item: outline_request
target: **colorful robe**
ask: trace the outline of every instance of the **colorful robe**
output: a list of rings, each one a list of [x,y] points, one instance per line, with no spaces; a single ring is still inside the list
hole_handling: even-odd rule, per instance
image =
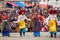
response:
[[[25,21],[22,20],[18,22],[19,26],[19,29],[21,29],[25,28]]]
[[[49,18],[49,23],[48,24],[50,33],[51,32],[56,32],[57,29],[56,29],[58,22],[57,24],[58,20],[56,15],[51,15],[47,18]]]

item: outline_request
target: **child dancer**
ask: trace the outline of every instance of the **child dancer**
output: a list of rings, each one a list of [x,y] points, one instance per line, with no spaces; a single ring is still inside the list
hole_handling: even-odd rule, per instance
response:
[[[48,27],[49,25],[49,31],[52,38],[54,34],[55,39],[56,37],[57,27],[57,23],[58,21],[56,13],[57,13],[56,10],[52,9],[50,11],[50,14],[48,18],[49,18],[49,20],[48,25],[49,23]]]

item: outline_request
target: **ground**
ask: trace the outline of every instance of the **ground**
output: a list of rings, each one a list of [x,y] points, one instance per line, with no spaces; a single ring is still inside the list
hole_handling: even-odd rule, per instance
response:
[[[57,32],[57,38],[53,38],[55,37],[51,38],[49,37],[49,35],[50,37],[49,32],[41,32],[41,37],[34,37],[32,32],[26,32],[26,35],[21,37],[20,38],[19,33],[11,33],[10,37],[2,37],[1,32],[0,35],[0,40],[60,40],[60,32]]]

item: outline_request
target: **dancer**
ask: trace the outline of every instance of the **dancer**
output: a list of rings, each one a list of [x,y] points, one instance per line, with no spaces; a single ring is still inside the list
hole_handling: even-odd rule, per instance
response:
[[[40,32],[41,22],[38,17],[38,13],[37,12],[35,13],[34,22],[33,33],[34,36],[36,37],[40,37]]]
[[[2,31],[2,35],[3,37],[6,36],[10,37],[10,33],[11,27],[10,22],[6,20],[3,21],[3,26],[1,27],[3,27]]]
[[[56,38],[57,30],[58,19],[56,13],[57,13],[56,10],[52,9],[48,12],[50,12],[48,19],[49,17],[48,27],[49,25],[49,31],[52,38],[54,34],[55,39]]]
[[[27,19],[27,18],[24,14],[24,12],[20,12],[22,13],[18,16],[17,24],[18,22],[19,28],[19,32],[20,36],[24,35],[25,36],[26,29],[25,22]]]

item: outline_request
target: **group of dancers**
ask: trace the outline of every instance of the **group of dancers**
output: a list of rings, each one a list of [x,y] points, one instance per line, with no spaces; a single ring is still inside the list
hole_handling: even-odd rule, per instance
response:
[[[58,25],[57,21],[58,23],[57,15],[55,10],[50,10],[49,13],[50,13],[48,17],[46,18],[48,19],[47,23],[43,24],[45,25],[46,24],[48,26],[50,34],[50,37],[53,37],[53,35],[56,39],[57,29],[57,23]],[[40,18],[40,14],[39,16],[37,12],[35,12],[34,16],[33,16],[31,21],[33,21],[33,29],[32,27],[33,32],[33,36],[36,37],[40,37],[40,27],[42,26],[41,21],[39,18]],[[24,35],[25,36],[26,29],[26,25],[25,20],[26,22],[27,18],[24,14],[24,12],[21,12],[23,13],[18,16],[18,20],[15,22],[17,23],[19,28],[19,32],[20,36]],[[10,36],[10,32],[11,28],[10,25],[11,27],[9,20],[5,21],[7,20],[3,21],[3,25],[1,26],[3,26],[2,31],[2,36]]]

